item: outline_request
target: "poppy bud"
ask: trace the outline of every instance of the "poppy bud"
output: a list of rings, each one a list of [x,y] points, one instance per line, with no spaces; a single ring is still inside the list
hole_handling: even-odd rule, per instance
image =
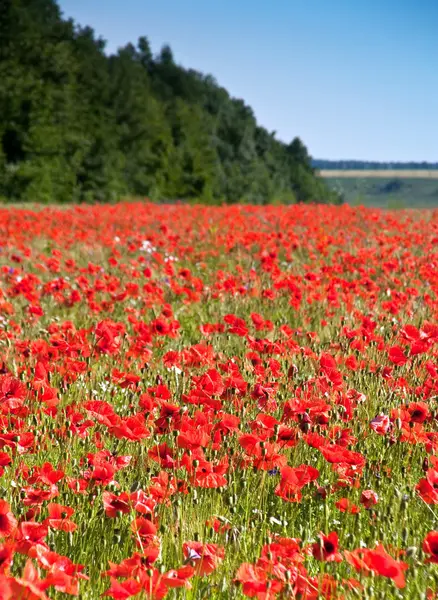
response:
[[[318,486],[316,492],[316,496],[323,500],[325,500],[327,497],[327,489],[322,486]]]
[[[307,422],[302,422],[299,427],[300,427],[300,430],[304,433],[308,433],[311,427],[309,423]]]
[[[296,365],[295,366],[294,364],[290,366],[288,370],[288,377],[292,378],[292,377],[298,373],[298,369]]]

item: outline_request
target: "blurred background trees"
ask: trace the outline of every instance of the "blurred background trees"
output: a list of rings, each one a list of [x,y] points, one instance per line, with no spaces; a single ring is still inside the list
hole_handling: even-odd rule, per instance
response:
[[[287,146],[258,124],[252,111],[242,100],[233,98],[212,77],[180,66],[175,61],[171,48],[166,46],[154,57],[146,37],[139,38],[137,45],[129,44],[110,57],[105,52],[105,43],[88,27],[81,27],[63,18],[55,0],[0,0],[0,196],[12,201],[32,201],[53,202],[113,201],[128,195],[161,200],[187,199],[215,203],[244,202],[262,204],[273,202],[340,202],[340,196],[316,176],[307,149],[298,137]]]

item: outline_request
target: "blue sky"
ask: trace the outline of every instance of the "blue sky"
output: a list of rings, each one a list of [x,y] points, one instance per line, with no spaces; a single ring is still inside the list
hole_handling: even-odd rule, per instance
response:
[[[315,158],[350,158],[377,160],[419,160],[438,161],[438,75],[436,61],[438,54],[438,0],[122,0],[59,0],[64,16],[74,18],[79,24],[92,26],[106,41],[110,52],[142,35],[147,36],[155,53],[168,42],[178,63],[211,74],[235,97],[243,98],[253,109],[260,123],[286,142],[299,135]]]

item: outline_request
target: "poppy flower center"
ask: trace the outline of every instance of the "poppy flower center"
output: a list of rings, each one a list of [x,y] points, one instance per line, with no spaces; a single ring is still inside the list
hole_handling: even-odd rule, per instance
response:
[[[411,418],[415,419],[422,418],[424,416],[424,412],[419,409],[416,410],[412,412],[414,413],[411,414]]]

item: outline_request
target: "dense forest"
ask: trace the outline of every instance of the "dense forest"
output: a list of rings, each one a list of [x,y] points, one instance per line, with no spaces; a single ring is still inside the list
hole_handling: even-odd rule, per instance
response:
[[[349,160],[335,160],[313,159],[312,164],[315,169],[322,170],[397,170],[433,170],[438,169],[438,163],[422,162],[381,162],[371,161]]]
[[[129,44],[113,55],[105,54],[105,44],[90,27],[82,27],[64,18],[55,0],[0,0],[0,196],[3,200],[53,202],[114,201],[126,196],[147,197],[153,200],[195,199],[206,202],[248,202],[262,204],[273,202],[340,202],[340,197],[317,176],[306,148],[298,137],[286,144],[258,124],[252,110],[242,100],[234,98],[210,76],[178,66],[168,45],[155,56],[145,36],[135,44]]]

